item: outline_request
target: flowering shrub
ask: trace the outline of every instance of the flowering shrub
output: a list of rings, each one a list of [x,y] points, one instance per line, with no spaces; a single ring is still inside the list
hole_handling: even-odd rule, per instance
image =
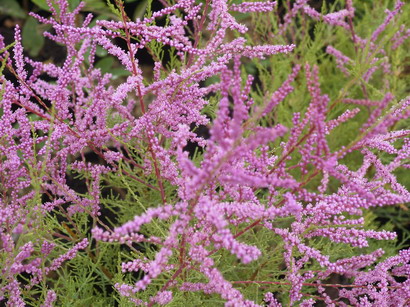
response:
[[[410,304],[410,249],[402,249],[394,255],[396,234],[389,223],[382,229],[375,220],[374,207],[401,205],[404,211],[410,199],[408,176],[410,153],[410,102],[404,58],[409,36],[409,6],[401,2],[384,1],[370,8],[365,1],[337,1],[329,7],[314,7],[306,0],[283,3],[206,0],[161,1],[162,9],[153,12],[149,1],[144,18],[133,20],[127,17],[122,1],[108,2],[117,19],[109,21],[80,14],[84,2],[71,12],[67,0],[48,1],[52,15],[48,18],[32,13],[32,17],[53,28],[43,36],[65,46],[67,57],[61,66],[24,57],[20,27],[15,27],[15,42],[8,46],[0,37],[1,61],[2,83],[0,109],[0,301],[9,306],[86,306],[170,305],[211,306],[311,306],[321,301],[330,306],[405,306]],[[104,72],[95,65],[98,49],[105,49],[125,70],[124,80]],[[152,74],[146,72],[138,57],[143,50],[152,56]]]

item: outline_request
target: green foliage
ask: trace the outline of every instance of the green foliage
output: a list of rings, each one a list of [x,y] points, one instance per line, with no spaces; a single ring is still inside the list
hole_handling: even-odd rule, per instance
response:
[[[380,90],[383,86],[380,75],[375,75],[376,84],[370,85],[360,77],[372,65],[366,57],[367,50],[355,50],[343,30],[334,30],[320,22],[303,20],[301,27],[291,27],[297,46],[295,52],[287,55],[272,56],[262,61],[254,60],[244,62],[245,68],[243,73],[252,74],[257,78],[251,94],[257,107],[263,106],[287,77],[294,64],[317,63],[320,69],[320,80],[322,92],[327,94],[334,107],[328,115],[328,119],[334,119],[353,106],[341,103],[343,98],[363,98],[359,87],[366,86],[370,99],[378,100],[382,98]],[[138,274],[122,274],[120,263],[137,258],[154,259],[156,251],[152,245],[147,243],[124,247],[119,244],[95,243],[68,262],[47,280],[57,292],[58,306],[134,306],[126,298],[122,297],[112,288],[116,282],[136,283],[142,276]],[[148,183],[156,183],[155,173],[148,177],[134,164],[144,165],[146,149],[143,144],[129,143],[116,140],[123,145],[129,157],[134,163],[123,159],[119,164],[119,172],[106,174],[101,180],[101,204],[106,226],[112,228],[146,212],[148,208],[157,206],[161,201],[159,193],[137,179],[145,176]],[[284,248],[281,240],[265,228],[256,227],[241,237],[242,242],[249,242],[269,252],[250,264],[242,265],[229,252],[222,250],[213,254],[213,259],[228,281],[257,280],[272,280],[280,283],[285,273],[283,259]],[[78,213],[70,218],[65,210],[49,213],[41,226],[43,233],[31,234],[25,240],[34,239],[40,235],[52,239],[52,234],[57,233],[61,239],[52,241],[58,244],[54,252],[56,256],[65,252],[77,242],[88,236],[90,228],[96,224],[95,220],[90,221],[87,213]],[[278,122],[291,127],[291,115],[295,112],[305,113],[310,99],[303,72],[294,82],[295,91],[268,116],[260,120],[263,125],[271,126]],[[392,207],[366,212],[366,227],[389,229],[398,228],[403,231],[404,240],[410,238],[410,212],[402,208]],[[393,242],[373,241],[367,249],[350,248],[343,244],[337,244],[323,238],[311,239],[310,245],[335,259],[352,256],[379,248],[386,250],[386,257],[394,254],[401,246]],[[254,26],[247,37],[251,43],[289,43],[270,35],[277,29],[277,18],[274,12],[264,14],[237,14],[244,23],[250,23]],[[391,1],[356,1],[359,18],[355,20],[355,28],[360,35],[366,36],[384,17],[384,9],[391,6]],[[408,48],[402,47],[386,55],[392,59],[392,75],[388,81],[397,97],[402,97],[409,91],[410,73],[403,71],[403,62],[409,64]],[[352,120],[337,127],[329,140],[331,150],[350,143],[356,136],[357,130],[368,117],[362,112]],[[169,306],[185,306],[188,301],[190,306],[221,306],[224,302],[218,295],[211,296],[198,292],[178,292]],[[37,56],[45,43],[37,21],[30,17],[25,20],[23,31],[23,44],[32,56]],[[236,284],[248,299],[261,303],[263,295],[268,291],[286,295],[290,285],[278,284],[263,286],[256,284]],[[169,55],[166,69],[178,71],[182,65],[174,49],[165,51],[158,42],[152,41],[149,45],[151,55],[161,61]],[[104,17],[121,18],[121,12],[110,1],[86,0],[85,11],[92,11]],[[348,78],[336,68],[333,58],[324,52],[327,45],[332,45],[354,60],[349,70],[352,74]],[[128,74],[117,67],[117,60],[101,48],[97,48],[97,55],[103,57],[94,65],[104,73],[111,73],[121,78]],[[143,226],[141,233],[165,238],[170,222],[154,222]],[[3,0],[0,4],[1,13],[24,19],[25,13],[15,0]],[[133,19],[152,15],[152,0],[142,0],[135,8]],[[211,120],[215,119],[219,96],[211,96],[203,111]],[[355,171],[362,163],[362,155],[354,153],[347,156],[342,162]],[[89,173],[71,171],[68,175],[91,186],[91,177]],[[174,203],[177,199],[176,188],[167,182],[164,188],[167,199]],[[39,183],[34,181],[32,185],[36,193],[31,203],[33,209],[41,201]],[[182,278],[189,282],[202,282],[200,275],[193,269]],[[153,284],[159,289],[171,276],[172,272],[161,274]],[[302,156],[296,149],[287,163],[287,168],[296,165]],[[399,171],[398,178],[405,186],[410,187],[410,176],[404,171]],[[110,128],[120,122],[120,118],[111,112],[107,118]],[[286,218],[274,220],[280,227],[288,227],[295,220]],[[45,0],[32,0],[40,9],[49,10]],[[43,169],[31,169],[34,178],[42,178],[45,173]],[[386,37],[391,37],[397,31],[398,25],[388,27]],[[275,143],[269,150],[281,156],[281,147]],[[323,6],[322,11],[331,11],[344,1],[335,1],[331,8]],[[410,12],[405,12],[399,23],[409,23]],[[232,233],[238,233],[244,225],[230,226]],[[192,161],[198,164],[202,157],[197,150]],[[307,269],[322,270],[318,263],[312,263]],[[330,189],[334,192],[340,183],[332,180]],[[218,82],[217,77],[206,80],[206,85]],[[146,299],[153,294],[147,291],[138,298]],[[35,295],[45,297],[38,289],[31,289]],[[72,0],[69,7],[74,8],[80,1]],[[28,306],[37,306],[38,300],[27,302]],[[307,188],[317,187],[320,177]],[[267,201],[268,195],[262,191],[262,200]],[[410,121],[406,120],[398,125],[409,126]],[[0,70],[0,75],[6,66],[3,60]],[[377,217],[388,221],[383,226]],[[304,177],[300,174],[294,174],[299,181]],[[87,194],[76,193],[83,197],[91,197]],[[37,119],[33,116],[29,119],[33,122]],[[126,0],[127,4],[137,0]],[[308,288],[307,294],[314,294]],[[281,140],[287,141],[288,135]]]
[[[32,17],[30,17],[26,19],[23,29],[22,34],[23,45],[29,52],[30,56],[34,57],[38,55],[40,51],[43,47],[45,41],[44,37],[41,32],[40,34],[39,24],[37,20]]]
[[[13,0],[2,0],[0,3],[0,15],[6,15],[18,18],[23,18],[25,17],[25,13],[18,2],[19,1]]]

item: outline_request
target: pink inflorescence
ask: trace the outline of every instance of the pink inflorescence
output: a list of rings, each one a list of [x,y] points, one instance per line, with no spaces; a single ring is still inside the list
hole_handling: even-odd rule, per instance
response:
[[[351,304],[361,306],[405,306],[410,300],[410,250],[405,250],[378,263],[384,252],[364,250],[376,240],[394,240],[397,235],[393,231],[369,229],[363,216],[367,209],[410,202],[410,192],[396,178],[396,170],[410,167],[410,130],[398,130],[398,122],[409,118],[410,98],[395,97],[388,81],[374,99],[365,91],[349,98],[342,90],[340,97],[330,97],[321,86],[321,72],[315,63],[301,63],[296,57],[287,77],[256,100],[254,93],[255,80],[242,66],[251,60],[290,56],[298,51],[297,41],[287,43],[287,36],[295,38],[292,22],[298,18],[339,28],[351,37],[355,48],[369,49],[365,71],[353,72],[354,60],[329,44],[325,57],[334,58],[343,78],[356,77],[359,90],[379,74],[393,75],[387,51],[378,46],[384,32],[400,15],[405,4],[398,0],[392,12],[387,9],[385,19],[368,38],[358,37],[351,24],[355,11],[351,1],[346,1],[346,8],[325,15],[310,7],[307,0],[295,0],[276,27],[280,40],[258,45],[246,39],[250,24],[238,22],[240,13],[276,14],[277,2],[246,2],[231,4],[226,0],[212,0],[200,5],[193,0],[180,0],[171,5],[163,0],[164,8],[145,18],[130,20],[124,16],[123,2],[115,0],[121,20],[93,22],[90,14],[80,24],[76,17],[85,4],[69,12],[69,1],[49,1],[51,16],[30,15],[53,29],[44,33],[47,38],[66,46],[67,56],[62,66],[25,58],[20,27],[15,28],[15,44],[9,51],[0,35],[0,60],[14,76],[14,82],[2,76],[0,131],[0,246],[1,255],[0,302],[7,300],[8,306],[25,306],[24,291],[55,284],[44,281],[77,257],[90,257],[95,267],[103,266],[98,254],[102,245],[125,245],[132,250],[138,242],[155,246],[155,257],[115,256],[122,263],[115,278],[101,269],[117,293],[137,305],[149,306],[170,304],[178,292],[199,292],[205,295],[217,295],[229,306],[281,306],[281,295],[267,291],[259,302],[250,300],[236,284],[257,282],[257,272],[266,265],[257,262],[278,251],[270,245],[274,239],[283,259],[280,265],[285,272],[281,281],[259,281],[269,285],[283,285],[288,291],[286,300],[292,305],[311,306],[320,300],[331,306]],[[148,208],[126,222],[110,227],[102,220],[103,200],[101,190],[110,176],[118,181],[126,178],[159,197],[157,206]],[[147,78],[136,56],[141,49],[152,51],[153,43],[175,51],[173,59],[181,64],[175,69],[164,67],[161,59],[154,55],[153,78]],[[104,48],[128,73],[121,84],[110,73],[104,73],[94,65],[98,48]],[[281,122],[275,111],[290,100],[296,88],[304,88],[306,107],[303,112],[292,112],[291,119]],[[257,266],[255,276],[245,281],[229,280],[218,262],[221,257],[231,259],[235,267]],[[333,146],[332,133],[359,118],[355,138],[347,145]],[[30,239],[34,233],[44,233],[45,222],[58,211],[65,219],[41,240]],[[338,298],[331,297],[326,290],[331,276],[342,276],[351,284],[338,290]],[[359,251],[357,256],[346,257],[318,247],[318,242],[326,242],[327,246],[345,246]],[[44,288],[41,307],[58,305],[58,289]],[[410,35],[406,26],[400,26],[392,39],[391,50],[397,50]],[[85,181],[86,193],[80,193],[69,184],[68,173]],[[352,152],[361,156],[361,165],[352,170],[344,163]],[[201,159],[194,160],[185,149],[189,143],[196,143],[202,152]],[[192,127],[209,127],[210,138],[198,136]],[[211,117],[204,111],[215,97],[219,103]],[[125,274],[142,272],[138,281],[128,284]],[[266,232],[268,245],[252,239],[259,232]],[[89,221],[83,234],[75,221],[81,219]],[[100,163],[87,162],[86,153],[96,154]],[[148,233],[148,225],[161,225],[157,234]],[[314,296],[304,292],[309,286],[317,289]],[[156,26],[155,21],[166,17],[165,26]],[[127,186],[135,200],[134,185]],[[124,38],[127,47],[115,43]],[[47,83],[44,74],[57,81]],[[29,276],[26,283],[21,282],[23,274]],[[335,105],[342,107],[335,113]]]

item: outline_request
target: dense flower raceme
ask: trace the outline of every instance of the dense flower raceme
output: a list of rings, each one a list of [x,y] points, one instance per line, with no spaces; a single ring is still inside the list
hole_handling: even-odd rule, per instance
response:
[[[1,259],[0,298],[10,306],[25,306],[23,292],[44,285],[51,273],[79,255],[94,257],[90,241],[118,243],[130,246],[141,241],[158,246],[155,259],[139,258],[121,264],[122,273],[143,271],[143,277],[133,284],[115,283],[115,289],[137,305],[164,305],[172,301],[176,290],[220,295],[227,306],[258,306],[262,303],[247,299],[232,281],[226,279],[214,255],[225,250],[245,265],[257,261],[271,249],[239,238],[256,228],[266,232],[283,243],[284,285],[289,285],[289,303],[312,307],[317,297],[330,306],[350,304],[368,306],[403,306],[410,300],[409,251],[404,250],[369,269],[384,253],[381,249],[357,256],[336,259],[311,244],[317,238],[360,248],[369,247],[369,239],[390,240],[397,236],[394,232],[366,229],[363,216],[364,209],[410,202],[410,194],[393,174],[398,168],[407,167],[410,156],[410,130],[395,130],[396,124],[410,115],[410,98],[394,97],[386,81],[382,99],[341,97],[338,102],[368,107],[369,115],[349,145],[332,149],[328,141],[334,130],[366,110],[361,108],[347,109],[336,118],[329,119],[328,114],[335,104],[320,88],[318,66],[311,64],[295,64],[283,84],[260,104],[256,104],[251,94],[254,78],[248,75],[243,81],[242,60],[292,53],[295,44],[251,45],[244,37],[249,28],[235,19],[233,12],[265,14],[275,9],[276,2],[247,2],[231,5],[225,0],[207,1],[205,7],[192,0],[181,0],[154,13],[149,17],[132,21],[125,17],[123,3],[117,2],[120,21],[99,20],[91,27],[92,15],[88,15],[80,26],[76,18],[84,4],[69,13],[67,1],[59,0],[56,7],[51,4],[52,16],[48,19],[32,13],[37,20],[54,28],[44,36],[67,46],[67,57],[62,66],[38,62],[24,57],[20,29],[16,26],[13,52],[0,40],[1,57],[4,66],[16,79],[10,81],[1,75],[2,87],[0,130],[0,241]],[[404,4],[398,0],[393,11],[386,11],[386,19],[366,40],[352,30],[351,21],[355,13],[351,0],[346,1],[346,9],[324,15],[309,6],[307,0],[296,0],[279,26],[278,35],[286,35],[293,20],[300,14],[333,27],[341,27],[352,39],[356,48],[367,48],[370,55],[369,63],[361,78],[368,83],[378,70],[390,74],[389,59],[377,41],[400,14]],[[121,174],[160,194],[162,203],[112,230],[101,221],[100,181],[108,174]],[[145,79],[136,56],[138,50],[149,47],[152,41],[174,48],[181,65],[179,69],[169,70],[156,57],[152,82]],[[303,86],[305,81],[311,99],[305,113],[295,112],[288,128],[285,124],[262,125],[263,120],[292,94],[295,86]],[[117,58],[129,75],[122,84],[115,86],[111,76],[93,67],[98,46]],[[355,62],[330,44],[325,51],[335,58],[338,68],[348,77]],[[70,236],[46,231],[44,219],[57,213],[64,217]],[[333,273],[351,281],[350,288],[342,288],[336,298],[328,296],[325,283]],[[87,195],[78,193],[67,183],[67,173],[87,173]],[[170,226],[162,237],[141,234],[141,228],[158,220]],[[362,165],[354,171],[340,162],[354,151],[363,155]],[[82,213],[92,220],[92,235],[82,235],[75,221]],[[201,160],[195,163],[184,149],[189,142],[196,143],[204,151]],[[205,45],[200,45],[197,37],[189,37],[186,29],[192,22],[197,36],[204,30],[211,33]],[[408,37],[409,30],[402,26],[393,38],[392,50],[396,50]],[[42,306],[51,306],[58,299],[55,289],[44,288]],[[203,111],[209,104],[211,96],[219,98],[215,119],[210,119]],[[126,143],[145,155],[141,164],[122,149]],[[210,139],[204,139],[191,130],[192,125],[210,127]],[[95,153],[104,163],[93,164],[86,161],[85,153],[89,151]],[[280,306],[279,300],[267,290],[264,300],[270,306]],[[301,290],[307,287],[317,288],[317,296],[307,299]],[[123,168],[124,163],[142,172],[138,178]],[[170,277],[160,288],[153,281],[164,274]],[[146,300],[139,296],[151,287],[157,292]],[[200,281],[186,281],[184,276],[193,270]],[[124,38],[127,44],[126,50],[114,44],[116,38]],[[169,16],[166,26],[155,26],[155,20]],[[388,164],[380,159],[381,152],[394,156]],[[57,240],[65,240],[68,251],[56,247]],[[206,86],[204,82],[216,75],[220,81]],[[321,178],[315,189],[310,185],[315,177]],[[168,186],[174,187],[174,197],[166,190]],[[45,82],[44,74],[57,81]],[[321,270],[309,269],[314,262]],[[231,31],[240,34],[232,40]],[[32,240],[33,232],[42,235]],[[23,283],[21,275],[30,276]]]

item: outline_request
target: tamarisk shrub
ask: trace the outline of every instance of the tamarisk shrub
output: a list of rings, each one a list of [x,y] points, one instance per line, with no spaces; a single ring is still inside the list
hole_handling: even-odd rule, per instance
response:
[[[397,238],[389,225],[379,228],[371,208],[407,204],[410,196],[402,170],[410,167],[409,97],[401,60],[407,49],[409,7],[402,2],[383,1],[371,8],[361,1],[337,1],[330,7],[315,8],[306,0],[288,1],[287,5],[270,2],[235,2],[223,0],[161,1],[163,8],[153,12],[149,1],[144,18],[133,20],[127,17],[122,0],[107,3],[118,19],[104,20],[81,14],[84,2],[70,13],[67,0],[47,1],[52,14],[48,19],[34,13],[30,15],[53,29],[43,36],[65,46],[68,54],[62,67],[25,58],[19,26],[15,26],[15,43],[8,45],[0,38],[1,73],[6,70],[12,78],[1,76],[0,129],[0,301],[9,306],[84,306],[173,305],[212,306],[314,306],[318,301],[330,306],[407,306],[410,302],[410,250],[403,249],[394,255],[395,245],[384,241]],[[128,74],[121,82],[98,68],[96,50],[103,48]],[[137,56],[142,48],[153,57],[152,75],[145,73]],[[198,127],[209,129],[209,139],[197,133]],[[75,190],[72,179],[84,185],[86,192]],[[101,162],[92,164],[87,157],[92,152]],[[188,143],[196,145],[193,153],[186,152]]]

